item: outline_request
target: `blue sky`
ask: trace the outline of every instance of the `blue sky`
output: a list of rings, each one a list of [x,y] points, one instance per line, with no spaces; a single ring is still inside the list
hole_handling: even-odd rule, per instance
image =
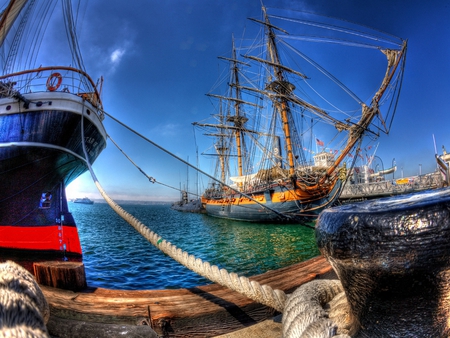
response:
[[[247,17],[261,18],[260,0],[179,0],[149,1],[97,0],[90,2],[80,18],[83,24],[78,36],[86,67],[93,79],[104,76],[103,99],[105,111],[178,156],[195,164],[197,149],[200,154],[206,147],[197,131],[194,137],[192,122],[201,120],[213,113],[213,106],[205,93],[209,92],[219,75],[219,63],[217,56],[229,56],[232,34],[239,36],[245,31],[251,31],[255,25]],[[402,91],[395,119],[389,136],[380,138],[376,155],[382,159],[385,168],[391,167],[394,157],[398,168],[396,177],[400,177],[402,167],[404,176],[418,175],[420,163],[423,174],[435,170],[433,133],[439,154],[443,144],[450,150],[450,139],[448,130],[450,106],[447,98],[450,92],[450,25],[450,1],[406,1],[310,0],[300,1],[274,0],[263,3],[268,7],[292,8],[340,18],[372,27],[408,40],[408,51]],[[96,174],[105,190],[115,199],[150,200],[174,200],[180,198],[177,191],[151,183],[120,154],[111,141],[93,166]],[[147,174],[166,184],[178,187],[186,181],[186,168],[143,142],[110,119],[105,119],[105,126],[108,133]],[[69,198],[80,197],[101,198],[89,174],[85,173],[67,188]],[[209,172],[211,168],[208,159],[199,158],[202,170]],[[189,170],[189,179],[193,182],[195,174]]]

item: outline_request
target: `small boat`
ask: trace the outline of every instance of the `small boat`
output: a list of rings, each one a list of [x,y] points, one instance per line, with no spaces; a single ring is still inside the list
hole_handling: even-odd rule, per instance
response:
[[[203,213],[204,211],[200,198],[190,199],[189,200],[188,193],[188,192],[183,190],[182,192],[181,190],[181,200],[176,202],[172,204],[171,208],[174,210],[185,212]]]
[[[374,38],[373,32],[366,34],[356,30],[297,17],[288,17],[283,14],[271,14],[263,7],[262,20],[250,19],[261,27],[258,41],[243,38],[239,45],[233,40],[231,57],[220,57],[229,64],[230,75],[217,82],[227,84],[225,92],[207,94],[217,102],[217,114],[213,115],[214,121],[194,122],[196,126],[214,139],[214,151],[204,154],[213,156],[217,161],[215,177],[202,195],[202,202],[208,215],[235,220],[258,222],[297,222],[306,218],[315,218],[320,212],[334,203],[339,196],[346,171],[355,164],[349,156],[357,151],[366,135],[377,136],[379,132],[388,133],[395,105],[388,102],[398,100],[407,46],[406,41],[388,36]],[[371,92],[357,95],[323,67],[306,54],[317,50],[326,43],[332,45],[328,51],[333,57],[323,53],[317,56],[334,62],[339,55],[332,48],[341,42],[345,46],[371,48],[385,65],[378,67],[381,76],[375,81],[370,77]],[[367,62],[365,69],[355,70],[355,64],[362,65],[365,57],[359,57],[355,63],[350,64],[349,59],[354,54],[347,51],[342,57],[350,71],[342,72],[343,65],[335,69],[347,78],[353,75],[359,78],[363,70],[374,69],[374,62]],[[329,36],[322,38],[314,32],[307,36],[311,27],[325,29]],[[351,34],[356,41],[345,40],[339,33]],[[292,25],[292,32],[281,28],[282,23]],[[360,90],[370,85],[364,82],[354,88]],[[314,40],[319,43],[313,47],[304,45]],[[372,97],[367,103],[358,97]],[[326,91],[325,95],[319,92],[319,86]],[[298,26],[303,26],[304,30],[297,30]]]
[[[94,201],[93,201],[86,197],[82,198],[77,198],[73,200],[73,203],[88,204],[94,204]]]
[[[84,69],[77,42],[74,23],[78,21],[71,17],[77,11],[72,11],[70,2],[62,2],[62,13],[69,18],[65,21],[73,55],[68,56],[67,63],[74,66],[43,65],[33,68],[31,60],[39,63],[39,45],[47,39],[34,33],[44,32],[55,6],[49,6],[43,1],[10,1],[6,8],[2,8],[0,22],[0,49],[5,58],[0,79],[0,189],[2,193],[0,200],[0,249],[4,257],[15,254],[37,260],[41,255],[48,259],[82,261],[82,252],[75,221],[68,209],[65,187],[88,169],[88,164],[94,162],[106,146],[106,132],[102,122],[104,118],[102,104],[97,86]],[[33,17],[33,13],[39,13],[39,18]],[[24,48],[29,48],[29,54],[25,53]],[[23,60],[19,55],[26,56]]]

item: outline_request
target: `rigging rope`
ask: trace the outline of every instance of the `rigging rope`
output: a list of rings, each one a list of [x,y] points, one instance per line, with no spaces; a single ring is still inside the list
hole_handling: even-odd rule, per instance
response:
[[[247,194],[237,190],[231,186],[221,181],[198,168],[167,150],[136,131],[103,110],[102,113],[109,117],[130,131],[164,152],[204,175],[228,188],[245,197],[251,200],[263,208],[276,214],[282,219],[290,221],[291,217],[271,208],[264,204],[258,201],[251,196]]]

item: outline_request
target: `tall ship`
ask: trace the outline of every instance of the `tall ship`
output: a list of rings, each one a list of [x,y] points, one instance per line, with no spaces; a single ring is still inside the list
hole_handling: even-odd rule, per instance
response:
[[[68,209],[65,188],[68,184],[87,170],[89,163],[93,163],[106,146],[106,133],[102,123],[103,113],[99,90],[84,68],[76,37],[74,11],[70,1],[39,1],[13,0],[1,11],[0,28],[0,43],[2,62],[2,71],[0,79],[0,250],[2,258],[14,256],[29,257],[37,260],[42,257],[58,260],[82,260],[82,252],[75,221]],[[65,61],[73,66],[40,64],[33,66],[37,61],[39,46],[45,39],[43,35],[53,12],[64,14],[71,58]],[[56,47],[53,53],[61,53]]]
[[[325,208],[332,205],[339,196],[343,182],[347,179],[348,171],[354,164],[354,157],[369,134],[371,142],[383,133],[388,134],[392,122],[400,91],[407,47],[406,41],[386,34],[355,25],[341,26],[328,20],[309,13],[274,11],[270,13],[264,6],[261,19],[250,19],[258,28],[257,39],[233,39],[230,56],[220,58],[228,64],[227,78],[217,81],[227,88],[219,86],[208,93],[217,108],[212,121],[208,119],[192,123],[206,135],[213,138],[213,146],[203,154],[214,158],[216,165],[212,179],[202,196],[202,203],[209,215],[228,219],[258,222],[296,222],[314,218]],[[321,47],[326,50],[318,55],[319,60],[330,64],[332,69],[323,67],[308,54],[315,54]],[[369,71],[369,82],[362,78],[363,71]],[[344,47],[348,50],[341,54],[337,52],[337,47]],[[281,27],[287,23],[293,31]],[[357,50],[362,50],[362,54],[354,58]],[[358,89],[363,93],[358,95],[351,87]]]

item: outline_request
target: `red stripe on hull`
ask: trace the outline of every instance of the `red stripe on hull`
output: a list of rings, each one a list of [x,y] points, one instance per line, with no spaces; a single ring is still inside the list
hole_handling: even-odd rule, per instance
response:
[[[77,228],[73,226],[49,225],[51,226],[0,226],[0,248],[7,249],[29,250],[44,251],[58,251],[65,252],[68,254],[75,254],[82,255],[81,245],[79,239]]]

